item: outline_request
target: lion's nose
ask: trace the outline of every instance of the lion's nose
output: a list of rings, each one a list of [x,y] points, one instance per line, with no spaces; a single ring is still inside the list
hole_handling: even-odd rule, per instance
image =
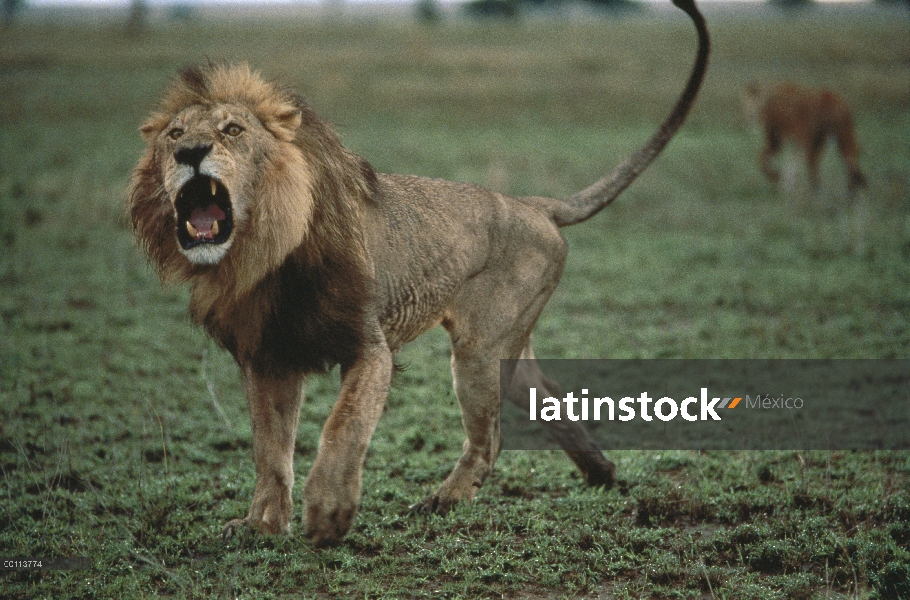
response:
[[[198,144],[193,146],[181,147],[175,150],[174,155],[175,160],[179,163],[191,166],[198,172],[200,165],[202,161],[212,148],[212,144]]]

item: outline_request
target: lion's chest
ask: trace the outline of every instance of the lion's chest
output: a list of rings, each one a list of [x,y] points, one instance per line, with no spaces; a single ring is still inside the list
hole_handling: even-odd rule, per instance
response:
[[[242,365],[248,365],[259,372],[276,375],[292,372],[305,374],[324,372],[337,364],[351,365],[361,353],[364,335],[364,310],[367,288],[362,278],[331,259],[325,259],[314,264],[304,256],[291,255],[279,269],[263,278],[250,292],[237,299],[224,291],[216,301],[206,306],[196,300],[200,290],[197,285],[191,307],[194,320],[204,326],[208,333]]]

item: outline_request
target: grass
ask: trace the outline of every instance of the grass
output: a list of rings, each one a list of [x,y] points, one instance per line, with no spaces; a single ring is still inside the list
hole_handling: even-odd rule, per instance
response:
[[[142,149],[136,129],[175,69],[195,60],[244,59],[301,91],[377,169],[480,182],[513,193],[565,195],[587,184],[644,140],[675,98],[693,54],[694,36],[685,19],[660,13],[609,20],[526,20],[512,24],[448,22],[431,29],[392,19],[160,23],[135,40],[110,21],[32,22],[4,31],[0,47],[0,464],[0,555],[87,556],[95,562],[91,571],[2,572],[2,597],[327,597],[910,598],[910,455],[906,452],[615,452],[621,485],[607,493],[585,489],[563,454],[507,451],[475,502],[444,517],[409,517],[407,507],[435,489],[459,455],[462,435],[449,375],[447,338],[436,330],[408,347],[366,462],[363,505],[351,533],[341,547],[316,552],[302,539],[244,535],[224,545],[218,536],[223,522],[246,513],[254,482],[248,419],[235,365],[186,318],[186,289],[162,289],[134,246],[121,212],[128,173]],[[563,280],[535,331],[537,353],[548,358],[907,358],[910,353],[910,151],[910,49],[903,15],[869,9],[829,9],[792,18],[715,10],[708,14],[716,46],[703,94],[686,127],[659,160],[604,215],[566,231],[572,250]],[[826,156],[823,202],[776,190],[762,179],[755,163],[760,139],[738,117],[738,93],[748,80],[774,78],[823,83],[841,90],[854,105],[870,187],[854,206],[846,204],[838,162]],[[337,388],[337,374],[310,382],[297,443],[295,501]]]

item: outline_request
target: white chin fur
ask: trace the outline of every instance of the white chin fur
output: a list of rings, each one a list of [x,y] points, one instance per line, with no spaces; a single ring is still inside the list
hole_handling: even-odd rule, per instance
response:
[[[188,250],[181,249],[181,251],[191,263],[199,265],[215,265],[223,259],[232,243],[232,238],[224,243],[217,245],[207,244],[203,244],[194,247]]]

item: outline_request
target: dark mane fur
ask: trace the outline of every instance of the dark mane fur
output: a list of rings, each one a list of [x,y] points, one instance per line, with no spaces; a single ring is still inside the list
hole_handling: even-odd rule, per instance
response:
[[[365,308],[370,302],[370,283],[359,265],[348,256],[331,248],[316,253],[311,246],[303,245],[293,252],[277,270],[267,275],[243,298],[235,302],[228,321],[219,318],[219,310],[200,315],[193,304],[190,308],[195,320],[203,325],[211,336],[232,354],[239,363],[251,365],[258,373],[278,376],[289,372],[324,373],[337,364],[344,366],[351,365],[359,355],[363,345]]]

